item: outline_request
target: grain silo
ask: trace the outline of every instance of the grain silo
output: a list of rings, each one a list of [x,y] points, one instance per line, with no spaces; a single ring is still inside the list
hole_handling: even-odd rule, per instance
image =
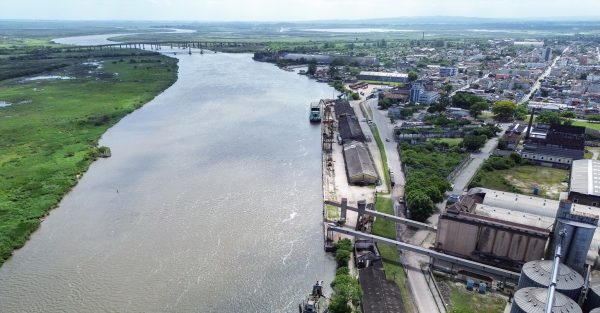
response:
[[[527,287],[527,288],[520,289],[515,293],[510,313],[544,313],[544,309],[546,304],[548,293],[548,289],[542,288]],[[552,310],[555,313],[582,313],[581,309],[576,302],[566,296],[559,293],[555,293],[554,298],[554,304]]]
[[[553,265],[553,261],[549,260],[537,260],[526,263],[523,267],[519,281],[518,289],[529,287],[536,287],[545,288],[549,287],[552,275]],[[558,270],[556,290],[561,293],[567,296],[573,300],[578,301],[584,282],[583,277],[578,273],[564,264],[560,264]]]
[[[593,216],[588,214],[571,211],[572,203],[565,201],[560,201],[559,208],[557,213],[554,231],[554,242],[562,241],[562,252],[561,261],[579,273],[583,273],[588,251],[595,233],[596,228],[598,224],[598,216]],[[563,231],[565,234],[564,239],[559,237]]]
[[[600,284],[596,283],[597,284],[592,284],[588,290],[585,302],[584,301],[583,310],[585,312],[591,312],[593,309],[600,308]]]

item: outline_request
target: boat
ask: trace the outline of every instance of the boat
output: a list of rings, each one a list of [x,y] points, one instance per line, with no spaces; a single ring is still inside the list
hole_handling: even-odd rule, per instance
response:
[[[302,301],[299,305],[299,313],[322,313],[326,312],[327,306],[326,299],[323,294],[323,281],[317,281],[313,286],[312,292],[306,300]]]
[[[321,122],[321,106],[319,102],[312,102],[310,106],[309,119],[311,123],[317,123]]]

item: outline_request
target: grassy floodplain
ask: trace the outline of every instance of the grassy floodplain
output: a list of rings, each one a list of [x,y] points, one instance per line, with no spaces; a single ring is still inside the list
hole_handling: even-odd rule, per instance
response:
[[[46,48],[34,49],[14,48],[19,53],[9,57],[7,48],[0,57],[0,67],[10,79],[0,80],[0,100],[12,104],[0,110],[0,264],[10,257],[13,250],[22,246],[47,214],[77,182],[78,178],[98,156],[97,143],[102,134],[123,117],[148,102],[177,80],[177,60],[154,53],[135,50],[117,50],[109,52],[67,52]],[[28,80],[20,75],[18,62],[22,62],[29,69],[26,74],[57,75],[72,79]],[[37,51],[37,57],[28,51]]]

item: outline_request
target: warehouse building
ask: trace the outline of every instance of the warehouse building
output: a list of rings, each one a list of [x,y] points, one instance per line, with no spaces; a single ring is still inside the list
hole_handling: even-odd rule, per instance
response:
[[[338,125],[339,133],[343,141],[343,142],[352,141],[359,141],[364,142],[366,139],[363,133],[359,123],[355,116],[349,116],[341,116],[338,121]]]
[[[524,263],[539,259],[544,256],[546,245],[550,234],[549,230],[524,224],[507,221],[487,216],[477,212],[476,207],[483,199],[476,195],[461,198],[459,202],[451,205],[439,216],[436,249],[443,252],[477,261],[512,270],[519,270]]]
[[[577,160],[572,163],[568,199],[574,203],[596,207],[600,207],[600,161],[585,159],[583,160]]]
[[[399,73],[379,72],[363,71],[356,77],[360,80],[376,81],[389,82],[395,82],[404,83],[408,81],[408,74],[404,73]]]
[[[522,224],[547,230],[561,229],[565,228],[570,235],[565,240],[565,245],[573,247],[565,252],[563,262],[579,272],[582,267],[582,262],[589,264],[594,264],[598,262],[598,249],[600,245],[600,230],[596,227],[598,218],[600,214],[600,208],[571,202],[567,200],[560,201],[482,188],[472,188],[464,198],[476,198],[473,211],[474,213],[503,221]]]
[[[372,158],[367,147],[364,143],[356,141],[351,141],[344,144],[343,154],[345,160],[346,170],[348,177],[348,182],[351,184],[356,184],[363,185],[374,184],[378,182],[379,178]]]
[[[568,237],[564,239],[564,255],[563,262],[578,272],[582,271],[584,264],[598,264],[598,249],[600,245],[600,232],[597,227],[600,208],[573,203],[567,200],[559,201],[481,188],[472,188],[466,196],[462,196],[458,202],[448,206],[438,222],[438,228],[436,248],[447,253],[514,270],[519,268],[526,262],[543,258],[552,231],[557,234],[556,229],[565,229]]]
[[[541,135],[532,136],[530,131],[526,136],[525,144],[521,154],[522,157],[529,160],[534,163],[542,165],[568,169],[575,160],[579,160],[584,158],[585,137],[585,127],[565,125],[551,125],[548,130],[545,136]]]

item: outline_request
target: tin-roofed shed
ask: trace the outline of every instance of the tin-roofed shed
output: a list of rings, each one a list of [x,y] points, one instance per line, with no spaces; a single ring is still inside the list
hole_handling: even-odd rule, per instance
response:
[[[352,141],[351,142],[344,144],[344,156],[347,174],[349,183],[354,184],[375,184],[379,179],[375,166],[367,147],[363,142]]]

